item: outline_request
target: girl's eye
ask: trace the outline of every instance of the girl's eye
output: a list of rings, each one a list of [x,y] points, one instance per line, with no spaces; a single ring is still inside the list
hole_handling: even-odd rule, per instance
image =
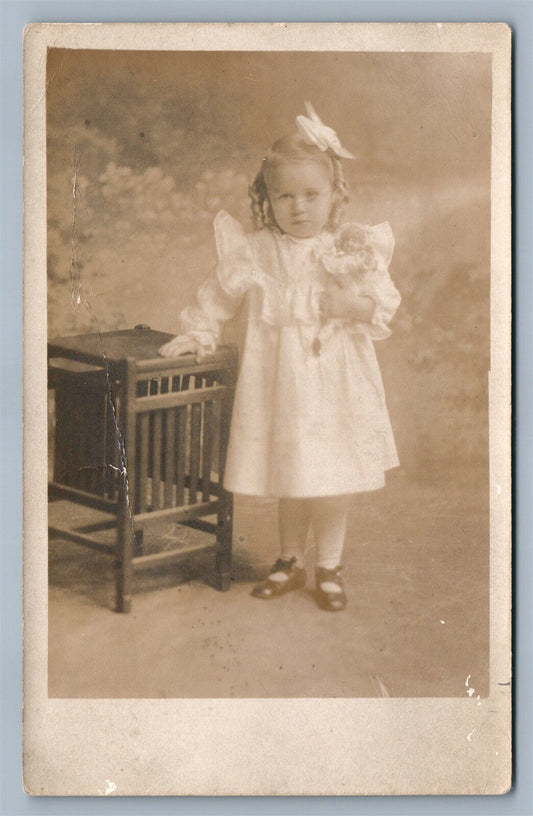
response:
[[[306,200],[311,201],[315,199],[317,197],[318,193],[311,191],[306,193]]]

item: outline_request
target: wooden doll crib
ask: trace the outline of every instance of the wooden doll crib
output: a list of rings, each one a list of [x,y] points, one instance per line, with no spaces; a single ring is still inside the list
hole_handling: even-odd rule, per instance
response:
[[[49,520],[49,533],[111,556],[114,568],[117,612],[130,612],[134,569],[167,561],[184,559],[199,551],[214,551],[216,584],[220,590],[229,590],[232,540],[232,496],[222,488],[222,483],[237,368],[237,353],[233,347],[222,347],[200,364],[192,354],[175,359],[160,358],[156,350],[172,336],[139,325],[133,330],[60,338],[48,344],[49,389],[54,392],[55,412],[53,477],[49,483],[49,500],[78,504],[99,512],[97,521],[71,526]],[[162,519],[208,534],[170,549],[165,546],[148,553],[144,546],[144,531]],[[105,541],[96,534],[115,530],[114,542]]]

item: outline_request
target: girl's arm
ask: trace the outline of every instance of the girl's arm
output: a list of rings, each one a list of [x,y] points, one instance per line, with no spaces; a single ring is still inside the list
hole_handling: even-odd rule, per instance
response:
[[[254,261],[249,243],[243,227],[226,212],[222,211],[215,217],[214,226],[218,258],[218,263],[214,271],[200,287],[191,303],[181,312],[178,336],[160,348],[159,353],[164,356],[173,357],[188,353],[195,353],[199,358],[207,356],[215,350],[224,324],[234,316],[253,280]]]
[[[233,297],[223,290],[218,280],[216,271],[207,278],[200,287],[192,301],[181,313],[179,322],[180,334],[159,349],[161,355],[167,357],[176,357],[188,353],[195,353],[200,360],[215,350],[224,324],[233,317],[241,301],[240,297]]]

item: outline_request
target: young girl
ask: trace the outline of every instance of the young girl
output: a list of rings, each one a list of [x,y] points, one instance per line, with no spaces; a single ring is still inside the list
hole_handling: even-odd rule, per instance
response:
[[[335,132],[322,123],[308,102],[308,117],[298,116],[296,132],[275,142],[250,190],[255,231],[249,234],[224,210],[215,217],[214,228],[219,261],[215,271],[200,288],[193,303],[180,314],[180,335],[159,350],[165,357],[194,352],[201,359],[215,349],[223,326],[245,299],[246,331],[235,397],[224,484],[230,492],[278,498],[281,553],[267,578],[253,589],[253,596],[268,600],[305,585],[304,552],[308,529],[312,525],[316,547],[316,596],[320,607],[334,612],[346,606],[341,570],[347,515],[352,494],[384,487],[384,472],[398,464],[380,373],[372,342],[390,335],[387,325],[401,301],[388,273],[394,242],[388,223],[369,228],[358,224],[340,225],[341,211],[348,198],[340,158],[355,158],[341,146]]]

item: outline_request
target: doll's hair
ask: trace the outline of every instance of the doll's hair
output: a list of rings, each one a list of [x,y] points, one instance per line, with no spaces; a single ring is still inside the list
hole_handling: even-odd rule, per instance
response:
[[[262,167],[249,189],[250,200],[255,229],[259,229],[276,226],[268,195],[268,187],[274,176],[277,168],[282,164],[298,162],[304,163],[315,162],[323,166],[327,170],[333,191],[333,203],[329,219],[325,228],[333,230],[339,225],[341,215],[345,205],[348,201],[347,188],[342,165],[338,156],[329,148],[323,152],[317,146],[306,143],[298,132],[278,139],[263,159]]]

